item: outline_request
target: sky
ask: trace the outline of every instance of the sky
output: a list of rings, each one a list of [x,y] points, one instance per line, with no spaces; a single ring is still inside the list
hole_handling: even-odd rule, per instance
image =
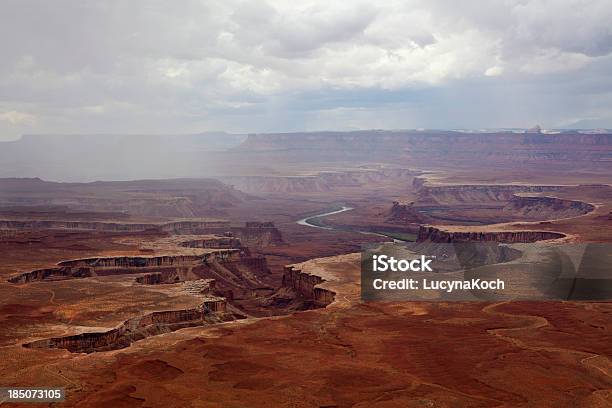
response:
[[[608,0],[465,0],[347,1],[123,0],[90,1],[86,0],[1,0],[0,5],[0,141],[34,133],[139,133],[176,134],[223,130],[236,133],[327,130],[435,128],[439,129],[528,127],[538,124],[545,128],[612,127],[612,2]]]

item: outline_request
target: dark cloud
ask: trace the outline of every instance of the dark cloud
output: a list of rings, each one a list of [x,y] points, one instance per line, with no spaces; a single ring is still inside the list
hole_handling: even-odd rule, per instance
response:
[[[608,123],[612,128],[611,102],[612,4],[606,0],[528,0],[484,1],[421,0],[378,2],[190,0],[180,1],[148,1],[4,0],[0,7],[0,138],[13,138],[23,133],[73,132],[195,132],[203,130],[259,131],[393,127],[460,127],[529,126],[537,122],[550,127],[576,123]]]

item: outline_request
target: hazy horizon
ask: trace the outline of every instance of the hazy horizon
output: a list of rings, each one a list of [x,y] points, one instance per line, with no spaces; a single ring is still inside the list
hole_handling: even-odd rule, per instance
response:
[[[324,129],[305,131],[296,130],[292,131],[247,132],[230,132],[222,130],[217,130],[188,133],[98,133],[32,133],[19,135],[11,139],[4,140],[0,139],[0,143],[5,142],[12,142],[21,140],[27,137],[86,137],[149,137],[178,137],[201,136],[209,136],[226,134],[232,136],[247,136],[250,134],[291,134],[314,133],[323,133],[368,132],[372,131],[395,132],[428,132],[432,131],[455,132],[492,133],[511,132],[522,133],[533,128],[531,127],[509,127],[505,128],[407,128],[389,129],[381,128],[377,129],[373,128],[364,128],[348,130],[328,129]],[[612,128],[606,128],[586,127],[582,128],[568,127],[563,128],[541,128],[542,133],[551,132],[568,132],[575,131],[579,132],[600,131],[612,132]]]

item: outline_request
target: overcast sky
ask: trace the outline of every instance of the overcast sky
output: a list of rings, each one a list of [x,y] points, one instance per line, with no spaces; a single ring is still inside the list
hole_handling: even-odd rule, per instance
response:
[[[197,1],[193,0],[169,1],[1,0],[0,5],[0,141],[30,133],[182,133],[215,130],[254,132],[388,128],[481,128],[504,127],[612,127],[612,0],[519,0],[303,1]]]

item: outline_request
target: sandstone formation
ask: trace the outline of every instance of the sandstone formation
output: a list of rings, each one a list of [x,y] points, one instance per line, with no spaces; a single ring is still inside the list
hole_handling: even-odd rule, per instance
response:
[[[306,273],[298,269],[295,269],[294,266],[288,266],[284,268],[284,272],[282,284],[283,286],[291,289],[303,297],[313,307],[324,307],[330,304],[334,301],[335,293],[329,290],[317,286],[324,281],[324,279],[316,275]]]
[[[538,220],[553,218],[570,218],[586,214],[594,210],[595,207],[591,204],[580,201],[572,200],[565,200],[553,197],[539,196],[534,197],[514,195],[508,203],[504,206],[503,211],[508,212],[514,215],[518,215],[526,219],[531,218]]]
[[[388,212],[385,221],[389,223],[399,223],[403,224],[412,223],[422,223],[426,222],[431,219],[425,214],[420,213],[414,206],[414,202],[402,203],[398,201],[394,201],[391,208]]]
[[[179,245],[189,248],[209,248],[220,249],[241,248],[242,244],[239,238],[228,236],[225,237],[217,237],[206,239],[200,239],[184,241]]]
[[[418,189],[418,206],[433,205],[451,205],[474,204],[480,205],[491,204],[498,204],[508,202],[513,199],[516,193],[536,193],[560,191],[564,188],[561,186],[533,186],[511,185],[441,185],[431,186],[425,184]]]
[[[489,224],[521,220],[543,221],[577,217],[588,213],[594,210],[595,206],[586,202],[560,198],[542,194],[563,195],[570,191],[576,191],[585,186],[523,185],[429,185],[425,183],[419,183],[417,190],[417,199],[410,209],[413,213],[420,214],[423,219],[422,224],[448,223],[453,224]],[[601,191],[605,193],[605,186]],[[400,209],[394,208],[396,212]]]
[[[489,242],[512,243],[529,243],[544,240],[558,239],[566,236],[560,233],[545,231],[504,231],[482,232],[454,232],[446,231],[430,226],[421,226],[418,233],[417,242],[423,242],[428,241],[438,243],[469,242]]]
[[[23,230],[58,229],[90,230],[112,232],[141,232],[145,231],[184,235],[198,235],[215,234],[230,238],[235,237],[247,246],[254,246],[258,247],[279,244],[283,242],[281,233],[272,222],[247,222],[242,226],[233,226],[227,221],[179,221],[159,224],[151,223],[114,223],[43,220],[0,220],[0,229]],[[224,244],[228,246],[234,241],[227,239]],[[204,243],[194,245],[204,245]]]
[[[157,228],[155,224],[133,223],[94,222],[78,221],[44,220],[0,220],[0,229],[22,230],[59,229],[89,230],[113,232],[139,232],[149,230],[153,230]]]
[[[234,228],[230,230],[237,237],[247,246],[258,247],[262,247],[280,244],[283,242],[281,233],[274,225],[272,222],[247,222],[244,227]]]
[[[260,256],[252,256],[246,251],[238,249],[231,249],[227,250],[219,250],[199,255],[175,255],[140,257],[122,257],[86,258],[59,262],[57,267],[36,270],[11,277],[7,280],[12,283],[21,284],[35,281],[80,278],[99,276],[133,274],[148,272],[157,272],[146,278],[138,278],[139,283],[171,283],[193,279],[202,274],[219,270],[224,274],[232,270],[237,270],[241,268],[250,269],[259,273],[266,273],[267,267],[265,258]]]
[[[8,282],[17,284],[30,283],[28,282],[47,280],[54,280],[76,278],[84,278],[93,276],[92,270],[88,268],[56,267],[58,268],[48,268],[40,269],[14,276],[8,279]]]
[[[543,134],[528,134],[507,132],[485,133],[473,133],[431,130],[425,131],[396,131],[368,130],[366,131],[259,134],[250,134],[245,142],[237,147],[236,151],[253,153],[266,152],[267,157],[300,158],[311,162],[335,160],[370,160],[375,159],[396,160],[400,158],[409,159],[414,163],[429,163],[433,161],[466,163],[515,162],[528,163],[537,161],[560,162],[568,161],[597,162],[605,162],[608,158],[608,150],[612,143],[612,134],[587,134],[572,132],[551,135]]]
[[[82,333],[77,335],[40,340],[24,344],[28,348],[63,348],[71,352],[88,353],[118,349],[127,347],[134,342],[152,336],[177,330],[181,328],[213,324],[241,317],[226,312],[226,299],[215,297],[206,297],[199,308],[183,310],[175,310],[154,312],[140,317],[129,319],[116,328],[103,332]]]
[[[386,182],[391,179],[398,179],[407,180],[419,173],[409,169],[392,167],[390,168],[349,170],[335,171],[322,171],[315,174],[288,176],[258,175],[252,176],[231,176],[219,177],[222,181],[233,186],[239,190],[254,194],[269,193],[304,193],[327,192],[340,188],[354,188],[373,183]]]

